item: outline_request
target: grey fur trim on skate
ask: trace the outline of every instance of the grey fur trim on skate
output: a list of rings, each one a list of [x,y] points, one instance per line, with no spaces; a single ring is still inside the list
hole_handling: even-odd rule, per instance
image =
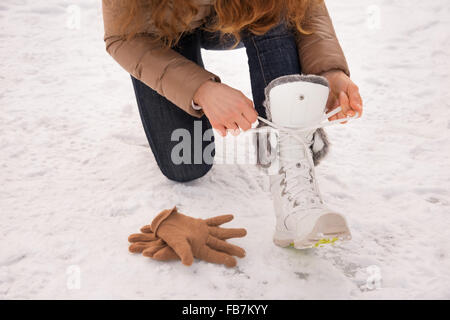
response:
[[[329,88],[329,84],[326,78],[320,76],[314,75],[305,75],[296,74],[290,75],[282,76],[273,80],[266,86],[265,91],[265,99],[263,103],[266,112],[267,120],[272,121],[270,106],[270,102],[269,95],[270,91],[275,87],[286,83],[302,81],[307,82],[319,84],[325,86]],[[311,147],[313,155],[314,164],[318,165],[323,158],[328,154],[330,145],[327,135],[324,129],[318,128],[314,134],[313,140],[314,140],[313,144]]]
[[[318,128],[314,134],[314,138],[313,139],[314,141],[312,147],[311,147],[313,155],[314,165],[317,166],[323,158],[325,158],[329,151],[330,143],[328,139],[327,135],[323,128]],[[321,145],[321,148],[315,148],[315,144],[320,140],[321,140],[323,145]]]

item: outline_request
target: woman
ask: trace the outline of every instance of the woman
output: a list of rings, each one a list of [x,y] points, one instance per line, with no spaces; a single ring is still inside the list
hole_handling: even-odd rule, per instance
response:
[[[143,125],[151,148],[162,173],[170,179],[181,183],[203,177],[213,165],[205,160],[174,163],[171,157],[172,150],[177,143],[170,138],[175,129],[185,129],[193,136],[196,129],[194,122],[199,121],[203,133],[212,127],[225,136],[227,130],[248,130],[258,117],[266,118],[266,110],[263,103],[267,98],[265,90],[270,84],[284,76],[303,74],[321,75],[329,81],[330,93],[326,103],[328,112],[339,106],[343,109],[328,120],[344,119],[362,113],[362,101],[357,87],[349,77],[349,70],[324,2],[319,0],[110,0],[103,0],[103,11],[106,47],[109,54],[131,75]],[[200,49],[227,49],[232,47],[245,47],[247,52],[253,97],[253,102],[238,90],[220,82],[220,77],[204,69]],[[281,216],[288,216],[298,209],[298,197],[289,207],[287,192],[285,188],[276,191],[280,201],[284,203]],[[202,153],[211,141],[204,141],[200,150],[193,145],[191,154]],[[286,171],[280,171],[279,184],[286,186]],[[285,238],[277,244],[285,246],[291,242]],[[313,185],[313,196],[317,198],[318,190]],[[341,222],[335,219],[332,224],[336,225]],[[314,181],[312,175],[307,181]],[[322,145],[326,139],[322,136]],[[303,174],[295,174],[297,178]],[[286,224],[283,219],[283,229]]]
[[[223,134],[229,129],[248,130],[259,114],[265,118],[265,111],[263,107],[264,89],[270,81],[280,76],[299,73],[324,75],[328,80],[331,88],[330,98],[327,104],[329,111],[340,104],[344,110],[329,120],[352,116],[355,111],[362,113],[362,101],[356,85],[350,80],[348,67],[335,33],[325,5],[322,1],[306,0],[236,0],[232,1],[218,0],[161,0],[157,1],[133,0],[103,0],[103,10],[106,48],[113,58],[131,74],[143,124],[148,140],[162,173],[171,180],[183,182],[193,180],[206,174],[212,168],[210,163],[172,165],[171,151],[176,142],[171,141],[171,134],[175,128],[184,128],[192,133],[194,120],[202,119],[202,130],[213,127]],[[204,69],[199,48],[212,49],[224,49],[234,45],[237,38],[241,40],[239,46],[245,46],[248,57],[253,98],[253,103],[239,91],[220,82],[220,78]],[[220,39],[220,33],[226,36]],[[209,144],[205,140],[204,147]],[[279,24],[284,20],[286,24]]]

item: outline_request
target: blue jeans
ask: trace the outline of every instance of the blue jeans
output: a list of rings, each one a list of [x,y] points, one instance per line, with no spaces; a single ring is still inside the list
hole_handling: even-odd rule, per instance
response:
[[[141,118],[146,135],[160,170],[168,179],[180,182],[192,181],[205,175],[213,165],[207,162],[174,164],[171,158],[171,153],[174,146],[179,142],[170,140],[173,131],[180,128],[188,130],[192,137],[194,137],[194,121],[201,121],[201,127],[202,133],[212,127],[205,115],[199,119],[190,115],[163,97],[140,81],[132,77],[133,84]],[[262,35],[255,35],[243,32],[241,42],[237,48],[245,46],[248,60],[254,106],[260,116],[266,117],[265,110],[263,106],[265,88],[272,80],[285,75],[301,73],[296,43],[294,35],[284,24],[280,24]],[[203,63],[201,55],[201,48],[212,50],[224,50],[231,46],[233,39],[220,40],[217,34],[209,33],[198,28],[192,33],[185,35],[173,49],[192,61],[203,67]],[[212,142],[203,140],[201,148],[205,148]],[[194,153],[194,143],[192,143],[192,156]]]

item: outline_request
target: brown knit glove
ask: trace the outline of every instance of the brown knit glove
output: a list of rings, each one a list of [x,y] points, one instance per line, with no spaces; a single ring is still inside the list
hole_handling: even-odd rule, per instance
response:
[[[181,258],[183,264],[188,265],[192,265],[194,257],[210,262],[215,263],[224,264],[229,267],[234,267],[236,264],[236,259],[232,256],[245,257],[245,252],[242,248],[228,243],[223,240],[238,237],[242,237],[246,235],[246,229],[226,229],[218,226],[233,219],[233,215],[224,215],[204,220],[192,218],[178,212],[176,206],[173,209],[165,210],[160,213],[153,221],[150,226],[144,226],[141,230],[142,234],[134,234],[129,237],[129,241],[133,243],[130,247],[130,252],[141,252],[146,256],[159,260],[169,260]]]

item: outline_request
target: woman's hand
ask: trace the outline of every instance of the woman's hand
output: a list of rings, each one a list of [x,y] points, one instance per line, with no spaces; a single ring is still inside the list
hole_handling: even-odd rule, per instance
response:
[[[211,80],[202,84],[195,94],[193,99],[195,103],[201,106],[205,114],[209,120],[213,128],[219,131],[222,136],[226,136],[227,130],[233,130],[237,135],[239,128],[245,131],[251,128],[251,124],[257,120],[257,113],[253,106],[253,102],[249,99],[241,92],[224,84],[215,82]]]
[[[342,107],[342,111],[329,118],[330,121],[354,116],[357,111],[361,117],[363,109],[363,103],[360,95],[358,86],[343,72],[339,70],[332,70],[322,74],[328,81],[330,85],[330,94],[327,103],[327,112],[331,111],[340,105]]]

